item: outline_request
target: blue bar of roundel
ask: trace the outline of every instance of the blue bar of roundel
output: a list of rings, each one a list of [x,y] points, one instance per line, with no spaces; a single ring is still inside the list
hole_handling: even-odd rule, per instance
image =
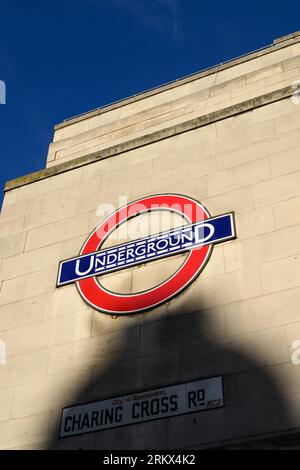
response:
[[[205,220],[204,222],[198,222],[159,234],[148,237],[132,242],[120,245],[94,253],[61,262],[57,286],[62,285],[95,275],[99,275],[138,264],[157,259],[161,257],[193,249],[195,247],[203,245],[217,243],[235,238],[235,232],[233,218],[233,214],[231,213]],[[169,244],[161,255],[158,249],[155,254],[150,256],[145,255],[143,259],[127,261],[123,259],[122,263],[109,263],[103,266],[103,261],[109,252],[110,260],[116,257],[111,253],[120,253],[121,250],[126,252],[128,246],[137,248],[137,243],[142,253],[141,245],[148,246],[154,240],[159,241],[163,239],[167,239]],[[180,243],[176,248],[170,249],[172,244],[176,246],[176,240],[178,236],[182,237],[184,232],[186,243]],[[79,263],[81,276],[76,273],[76,263],[79,258]],[[99,259],[97,265],[94,260]],[[192,239],[192,242],[188,241]]]

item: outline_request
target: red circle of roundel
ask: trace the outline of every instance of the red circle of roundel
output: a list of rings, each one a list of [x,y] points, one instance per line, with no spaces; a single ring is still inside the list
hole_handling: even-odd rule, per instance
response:
[[[187,287],[203,269],[212,251],[212,245],[205,245],[200,248],[192,250],[185,261],[172,276],[160,284],[146,291],[133,294],[119,294],[108,291],[98,283],[95,277],[84,279],[76,282],[77,287],[84,300],[93,308],[105,313],[120,315],[125,315],[141,312],[157,306],[167,301]],[[97,251],[112,231],[131,218],[145,212],[156,210],[170,210],[183,216],[190,224],[210,217],[209,212],[198,202],[188,197],[174,194],[163,194],[143,198],[130,203],[112,214],[95,228],[82,247],[80,255],[84,255]]]

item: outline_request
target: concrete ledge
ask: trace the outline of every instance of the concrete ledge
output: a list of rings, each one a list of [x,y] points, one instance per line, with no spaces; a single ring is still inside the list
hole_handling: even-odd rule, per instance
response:
[[[296,91],[295,86],[290,86],[275,91],[222,109],[184,122],[122,143],[107,148],[54,166],[40,171],[36,172],[8,181],[5,186],[4,191],[8,191],[29,184],[87,165],[91,163],[130,151],[146,145],[184,133],[216,122],[269,104],[289,97]]]
[[[275,45],[285,41],[293,39],[300,36],[300,31],[296,31],[296,32],[291,33],[278,38],[273,41],[274,46]]]
[[[269,45],[257,50],[229,60],[217,65],[178,79],[143,92],[138,93],[132,96],[115,102],[78,115],[65,120],[61,123],[54,126],[54,129],[57,130],[81,121],[107,112],[112,110],[163,92],[204,77],[238,65],[248,61],[275,51],[282,48],[287,47],[295,43],[300,42],[300,32],[298,31],[279,38],[274,40],[272,45]]]

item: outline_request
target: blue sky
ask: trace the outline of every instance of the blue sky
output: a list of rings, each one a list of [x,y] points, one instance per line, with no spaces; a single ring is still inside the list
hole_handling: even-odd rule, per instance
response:
[[[126,97],[270,44],[275,38],[300,29],[300,3],[295,1],[285,3],[277,1],[267,2],[253,0],[249,2],[225,1],[204,2],[198,0],[0,0],[0,79],[6,82],[6,105],[0,105],[0,182],[1,192],[5,181],[44,168],[48,146],[52,138],[54,125],[69,117]]]

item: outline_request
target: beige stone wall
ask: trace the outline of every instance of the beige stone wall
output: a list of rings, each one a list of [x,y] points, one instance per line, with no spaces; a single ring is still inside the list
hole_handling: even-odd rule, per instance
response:
[[[288,98],[194,130],[9,191],[5,195],[0,221],[0,339],[6,344],[6,365],[0,365],[0,448],[193,448],[292,431],[300,426],[300,365],[292,364],[293,342],[300,339],[300,107]],[[114,319],[89,308],[80,297],[74,285],[55,289],[58,264],[60,260],[77,255],[84,240],[100,220],[96,209],[103,203],[118,205],[120,195],[132,199],[162,192],[173,192],[189,195],[204,203],[212,215],[235,211],[238,239],[216,246],[205,270],[188,289],[168,303],[147,313]],[[299,78],[299,42],[240,65],[138,102],[57,130],[49,155],[48,166],[86,153],[172,123],[285,86]],[[216,375],[224,376],[225,408],[58,440],[58,428],[62,407],[82,403]],[[110,276],[106,281],[116,291],[138,291],[159,281],[162,275],[176,268],[177,260],[165,260]],[[100,137],[105,125],[114,131],[105,137]],[[122,138],[118,133],[123,121]]]

